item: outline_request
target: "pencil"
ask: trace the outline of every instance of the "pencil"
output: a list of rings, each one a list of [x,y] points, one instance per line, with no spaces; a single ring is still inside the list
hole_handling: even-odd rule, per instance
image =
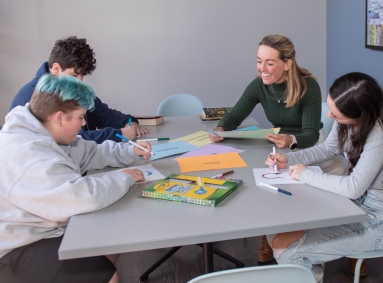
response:
[[[235,171],[231,170],[226,172],[210,177],[212,178],[216,178],[217,179],[222,178],[222,177],[232,173],[235,173],[233,172]]]
[[[276,174],[278,170],[277,167],[276,159],[274,159],[274,170]],[[276,150],[274,145],[273,150],[273,155],[277,154],[276,153]]]
[[[286,194],[287,195],[291,195],[291,192],[286,191],[277,187],[272,186],[261,182],[260,181],[259,185],[262,186],[266,187],[279,192],[282,193]]]
[[[117,133],[116,132],[116,136],[129,143],[145,151],[146,152],[147,152],[152,155],[156,155],[155,154],[149,151],[145,148],[132,141],[121,135]]]
[[[136,140],[139,141],[147,141],[145,142],[154,141],[169,140],[169,137],[165,137],[167,138],[158,138],[146,139]]]

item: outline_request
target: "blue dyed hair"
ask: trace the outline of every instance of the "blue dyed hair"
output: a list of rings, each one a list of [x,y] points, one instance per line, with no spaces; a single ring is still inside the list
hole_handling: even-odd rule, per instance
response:
[[[81,107],[88,110],[93,110],[95,95],[91,87],[77,79],[69,76],[61,76],[59,77],[49,74],[44,76],[40,79],[30,100],[30,110],[37,119],[44,124],[49,121],[49,117],[55,113],[61,111],[68,115],[68,118],[71,117],[71,113]]]
[[[47,74],[42,77],[37,84],[35,89],[35,93],[37,94],[58,95],[63,102],[71,100],[76,102],[80,106],[88,110],[94,110],[94,104],[95,94],[92,88],[86,84],[82,82],[76,78],[68,76],[62,76],[58,77],[51,74]]]

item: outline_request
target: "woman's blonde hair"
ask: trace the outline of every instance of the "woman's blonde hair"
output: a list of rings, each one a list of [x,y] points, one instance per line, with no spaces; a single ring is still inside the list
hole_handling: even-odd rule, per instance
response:
[[[286,37],[279,35],[266,35],[259,44],[259,46],[264,45],[272,48],[277,50],[279,54],[279,59],[286,63],[290,59],[292,60],[292,64],[288,71],[285,71],[285,78],[287,82],[287,86],[285,94],[286,96],[285,102],[287,108],[293,106],[303,97],[307,90],[307,84],[304,77],[311,77],[316,79],[308,70],[300,67],[298,65],[295,58],[295,51],[293,43]]]

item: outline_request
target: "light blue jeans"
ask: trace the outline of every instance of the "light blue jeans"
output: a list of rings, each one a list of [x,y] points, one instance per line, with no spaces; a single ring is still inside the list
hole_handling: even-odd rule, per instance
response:
[[[329,261],[337,259],[347,255],[366,251],[383,250],[383,202],[379,201],[376,197],[371,194],[367,193],[367,195],[355,201],[354,201],[367,215],[367,221],[358,223],[323,228],[308,230],[305,231],[305,238],[303,244],[298,246],[299,241],[293,242],[288,249],[282,252],[276,260],[280,264],[289,263],[301,265],[306,267],[311,270],[313,265],[320,264]],[[268,235],[268,241],[271,245],[272,240],[275,235]]]

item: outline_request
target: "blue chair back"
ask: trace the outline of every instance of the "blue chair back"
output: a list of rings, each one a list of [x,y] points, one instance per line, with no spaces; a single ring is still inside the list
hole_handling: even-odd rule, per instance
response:
[[[201,113],[204,106],[203,102],[197,97],[193,95],[189,94],[176,94],[169,96],[162,101],[159,106],[157,113],[157,115],[166,117],[173,116],[193,116],[198,115]]]
[[[329,108],[326,102],[322,102],[321,123],[322,121],[323,125],[323,129],[325,133],[325,134],[327,138],[332,128],[332,126],[334,122],[334,120],[328,117]]]
[[[231,282],[240,283],[255,283],[257,282],[278,283],[282,282],[287,283],[316,283],[313,273],[308,269],[301,266],[290,264],[283,264],[279,265],[258,266],[254,267],[242,268],[228,270],[211,273],[200,276],[189,281],[188,283],[233,283]]]

